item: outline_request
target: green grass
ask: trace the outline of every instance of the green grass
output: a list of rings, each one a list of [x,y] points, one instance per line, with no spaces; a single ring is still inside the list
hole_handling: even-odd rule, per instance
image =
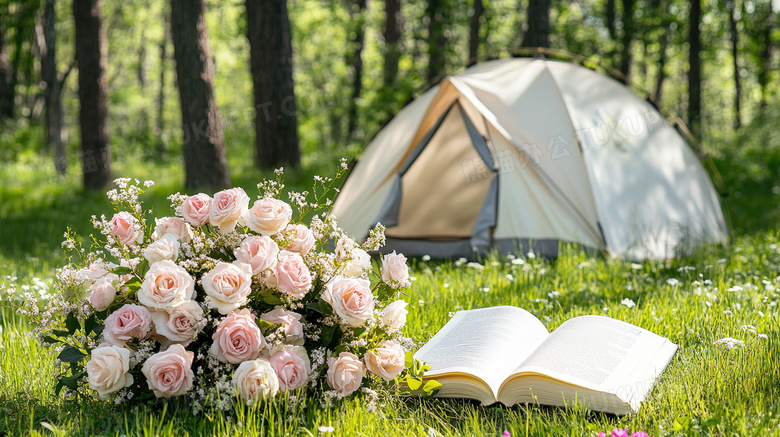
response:
[[[568,247],[555,262],[519,255],[521,262],[495,256],[481,260],[482,270],[461,263],[412,260],[412,270],[416,280],[410,294],[407,333],[422,345],[458,310],[505,304],[528,308],[552,331],[564,321],[583,314],[604,314],[650,329],[680,345],[679,351],[637,416],[620,418],[591,412],[575,405],[567,410],[533,405],[484,407],[470,401],[382,398],[379,410],[370,412],[360,397],[327,409],[299,398],[297,402],[280,402],[251,409],[240,407],[229,413],[210,411],[194,416],[186,405],[174,403],[132,408],[104,402],[63,399],[53,395],[53,356],[27,335],[30,327],[5,304],[0,315],[0,434],[23,435],[321,435],[318,426],[333,426],[336,435],[436,436],[441,435],[498,436],[508,429],[513,436],[540,435],[595,436],[598,431],[621,427],[645,431],[652,435],[780,435],[780,313],[780,242],[778,196],[772,189],[778,185],[776,153],[767,152],[758,165],[734,156],[718,158],[728,185],[741,195],[732,197],[736,233],[729,248],[708,247],[689,259],[637,264],[588,254]],[[34,160],[2,166],[0,173],[0,285],[50,283],[55,268],[67,261],[58,247],[66,226],[71,226],[84,237],[90,233],[89,216],[110,213],[110,205],[101,193],[81,193],[77,176],[51,182]],[[158,183],[145,199],[161,216],[167,212],[167,194],[181,190],[181,172],[175,165],[125,161],[116,167],[116,175],[155,179]],[[306,170],[287,175],[289,184],[306,187],[317,169],[329,173],[320,158],[307,162]],[[245,165],[235,174],[234,181],[250,192],[262,174]],[[726,336],[745,341],[745,347],[727,351],[712,343]],[[763,339],[741,328],[750,324],[769,338]],[[620,303],[625,297],[637,303],[633,309]]]

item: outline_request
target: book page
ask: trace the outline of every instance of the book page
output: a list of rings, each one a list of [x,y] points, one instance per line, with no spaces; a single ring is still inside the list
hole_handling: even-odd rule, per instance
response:
[[[649,359],[663,361],[660,372],[672,356],[655,357],[665,344],[670,344],[666,339],[628,323],[602,316],[583,316],[565,322],[549,336],[545,342],[514,371],[513,375],[525,373],[539,373],[577,386],[618,394],[623,391],[621,398],[632,398],[634,389],[633,385],[646,375],[644,371]]]
[[[476,376],[486,382],[492,389],[494,394],[504,379],[542,343],[548,335],[545,326],[531,314],[521,308],[506,306],[460,311],[425,345],[415,354],[415,358],[428,363],[432,368],[425,374],[435,377],[436,374],[455,372],[467,373]]]

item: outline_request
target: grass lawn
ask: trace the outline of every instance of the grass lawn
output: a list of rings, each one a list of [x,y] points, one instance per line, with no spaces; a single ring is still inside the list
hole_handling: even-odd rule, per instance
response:
[[[25,320],[14,315],[7,301],[0,314],[0,435],[114,435],[324,435],[318,427],[333,427],[333,435],[399,436],[420,435],[500,436],[507,429],[512,436],[543,435],[595,436],[599,431],[620,427],[653,435],[780,435],[780,313],[780,241],[777,182],[770,159],[768,175],[735,163],[724,174],[729,187],[739,193],[733,200],[735,234],[729,248],[708,248],[688,259],[636,264],[612,258],[591,256],[570,247],[554,262],[516,253],[516,258],[491,257],[475,263],[411,260],[415,283],[408,298],[410,311],[406,333],[422,345],[458,310],[497,305],[515,305],[530,310],[552,330],[571,317],[588,314],[603,314],[630,322],[669,338],[681,348],[637,416],[620,418],[591,412],[575,405],[568,409],[550,408],[534,405],[484,407],[470,401],[384,398],[376,411],[369,411],[362,399],[349,400],[329,409],[315,403],[283,401],[250,409],[240,407],[229,413],[213,411],[194,416],[185,405],[171,403],[133,409],[97,401],[78,402],[53,395],[53,356],[27,335],[30,329]],[[51,284],[54,269],[66,261],[58,246],[67,225],[83,236],[90,234],[89,215],[112,212],[103,195],[79,193],[77,176],[50,182],[34,161],[2,166],[0,172],[0,285],[27,286],[30,292],[44,292]],[[159,181],[145,201],[164,216],[168,203],[164,195],[180,190],[181,171],[170,166],[125,163],[116,174]],[[235,181],[251,194],[260,175],[246,169]],[[287,176],[291,185],[308,186],[311,174],[305,172]],[[731,350],[712,343],[728,336],[745,343]]]

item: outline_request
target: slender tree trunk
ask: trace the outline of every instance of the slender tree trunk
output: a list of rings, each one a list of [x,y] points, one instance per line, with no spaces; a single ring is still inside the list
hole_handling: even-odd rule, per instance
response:
[[[766,5],[766,15],[761,34],[761,51],[760,55],[761,63],[761,67],[758,74],[758,80],[760,88],[760,110],[763,113],[767,103],[767,87],[769,80],[769,76],[772,69],[772,34],[775,15],[773,9],[773,2],[769,1]]]
[[[479,47],[481,41],[480,34],[481,21],[484,13],[484,6],[482,0],[474,0],[473,10],[470,19],[469,59],[468,57],[467,66],[477,63]]]
[[[63,175],[67,173],[67,161],[65,145],[63,122],[63,113],[61,92],[64,79],[59,79],[56,64],[56,23],[55,0],[45,0],[42,28],[43,32],[43,43],[41,47],[41,71],[42,79],[46,86],[44,90],[45,109],[44,124],[44,135],[47,148],[54,151],[54,165],[58,174]]]
[[[429,61],[428,65],[427,78],[429,82],[433,82],[439,78],[444,72],[445,68],[445,48],[447,41],[444,31],[444,0],[428,0],[426,15],[428,18],[428,55]]]
[[[606,26],[611,39],[616,41],[617,37],[615,23],[616,19],[615,4],[615,0],[606,0],[605,9],[605,16]]]
[[[735,118],[733,123],[735,129],[739,129],[741,126],[741,92],[740,71],[738,59],[738,32],[736,19],[735,15],[736,11],[736,0],[732,0],[727,3],[727,7],[729,11],[730,35],[733,61],[735,88],[735,102],[734,100]]]
[[[6,119],[13,119],[14,115],[14,94],[13,73],[12,66],[9,60],[9,56],[6,38],[7,30],[4,26],[3,21],[8,12],[7,5],[2,5],[0,11],[0,123]]]
[[[367,4],[366,0],[348,0],[349,14],[352,28],[350,45],[352,50],[347,57],[347,62],[352,65],[352,95],[349,103],[348,116],[348,134],[350,139],[354,139],[357,131],[359,118],[358,115],[358,101],[361,95],[362,89],[363,64],[362,55],[365,33],[365,12]]]
[[[549,48],[549,36],[550,30],[549,17],[551,0],[529,0],[529,4],[527,14],[527,29],[522,42],[522,47],[538,47]]]
[[[252,73],[254,90],[254,101],[257,113],[255,120],[256,135],[257,165],[260,169],[271,169],[284,165],[299,166],[300,156],[297,126],[297,110],[295,98],[293,74],[293,59],[291,29],[287,7],[287,0],[246,0],[246,8],[248,24],[248,36],[251,58],[250,64]]]
[[[701,49],[700,36],[700,23],[701,15],[700,0],[691,0],[691,6],[689,16],[689,33],[688,37],[689,47],[689,61],[688,84],[689,92],[688,115],[688,124],[692,133],[696,138],[700,138],[701,134],[701,76],[700,53]]]
[[[155,126],[155,131],[157,134],[156,148],[158,157],[164,158],[166,153],[163,132],[165,128],[164,121],[165,89],[168,53],[167,52],[168,41],[170,29],[169,17],[166,4],[163,11],[164,18],[164,27],[163,34],[159,43],[160,60],[159,83],[159,90],[158,90]]]
[[[622,48],[621,57],[621,65],[620,72],[624,75],[625,83],[630,83],[631,67],[632,60],[631,45],[633,40],[634,26],[634,21],[633,17],[634,13],[634,0],[622,0],[623,8],[623,29],[621,41]]]
[[[662,25],[660,30],[659,43],[658,67],[655,86],[654,99],[657,105],[661,105],[663,85],[666,75],[665,66],[666,68],[668,37],[668,21],[665,14],[662,20]]]
[[[385,0],[385,15],[384,38],[385,42],[384,65],[384,87],[387,88],[394,86],[397,80],[399,60],[400,56],[401,20],[401,0]]]
[[[85,189],[90,190],[103,189],[111,183],[111,153],[109,140],[106,73],[107,43],[102,23],[102,11],[101,0],[75,0],[73,4],[75,31],[76,54],[79,69],[78,80],[80,108],[80,121],[83,179]]]
[[[225,154],[225,145],[220,116],[213,92],[214,77],[205,19],[204,0],[171,0],[171,28],[182,117],[183,147],[185,166],[185,187],[190,190],[201,188],[217,190],[231,185]]]

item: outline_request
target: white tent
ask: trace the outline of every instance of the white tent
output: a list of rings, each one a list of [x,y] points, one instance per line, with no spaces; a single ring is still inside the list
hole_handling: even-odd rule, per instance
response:
[[[555,255],[560,242],[569,242],[635,259],[670,257],[699,243],[725,243],[727,230],[714,186],[695,152],[653,106],[616,81],[584,67],[561,61],[516,58],[484,62],[447,78],[401,110],[367,146],[359,163],[353,168],[332,209],[342,227],[356,239],[364,238],[377,221],[387,226],[388,250],[398,250],[408,255],[447,257],[468,256],[496,248],[503,253],[533,250],[538,254]]]

